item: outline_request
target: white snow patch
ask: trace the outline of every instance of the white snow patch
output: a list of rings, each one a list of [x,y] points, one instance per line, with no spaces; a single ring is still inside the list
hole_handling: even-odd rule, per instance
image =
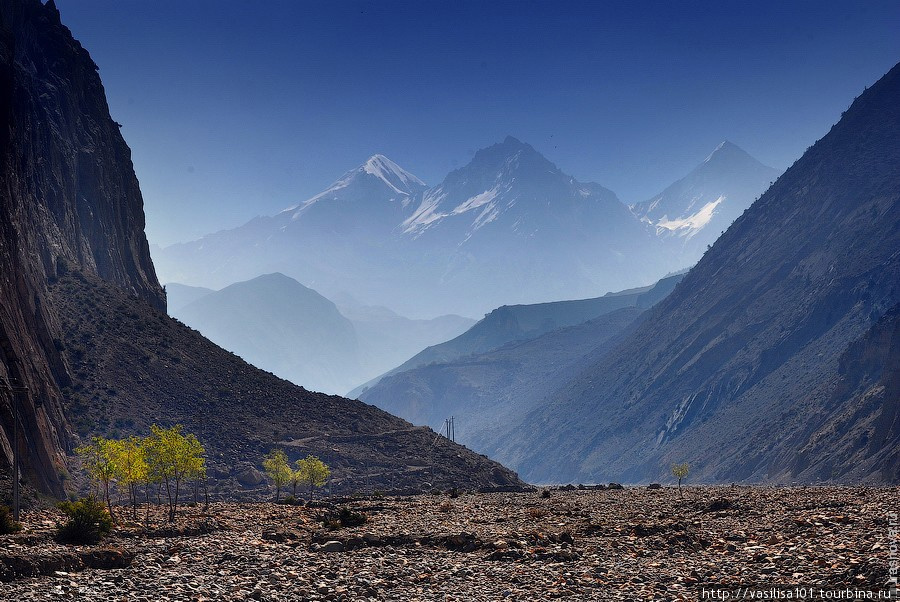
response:
[[[482,206],[492,201],[498,195],[498,187],[495,187],[472,197],[463,202],[451,211],[450,215],[457,215]]]
[[[476,219],[473,225],[472,232],[495,220],[499,216],[499,212],[496,208],[494,204],[489,204],[479,215]]]
[[[705,205],[697,212],[691,215],[681,218],[670,220],[665,216],[658,221],[656,227],[676,232],[680,235],[689,238],[706,226],[712,218],[718,205],[722,203],[726,197],[723,195]]]
[[[446,216],[446,214],[437,211],[439,204],[447,195],[439,190],[430,193],[425,196],[419,206],[411,216],[404,220],[401,226],[403,233],[417,236],[430,225]]]

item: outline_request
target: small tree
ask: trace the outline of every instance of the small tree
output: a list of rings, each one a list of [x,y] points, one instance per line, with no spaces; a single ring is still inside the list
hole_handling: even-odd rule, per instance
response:
[[[136,488],[138,484],[146,481],[148,471],[143,440],[137,436],[132,436],[127,439],[120,441],[116,449],[115,467],[116,477],[120,485],[127,487],[129,497],[132,507],[132,517],[137,518],[137,495]]]
[[[682,495],[682,488],[681,490],[682,480],[688,475],[690,467],[688,463],[680,463],[682,464],[673,463],[671,470],[673,475],[678,479],[678,485],[679,495]]]
[[[154,424],[151,428],[151,434],[146,438],[144,447],[147,455],[148,472],[151,480],[159,480],[164,484],[167,495],[169,511],[168,516],[170,523],[175,520],[181,485],[184,481],[198,475],[204,468],[203,447],[193,434],[184,435],[180,424],[166,429]]]
[[[276,486],[276,501],[280,500],[280,491],[283,486],[292,480],[293,475],[286,455],[284,451],[280,449],[274,449],[265,456],[262,464],[266,474]]]
[[[316,456],[310,455],[304,459],[298,460],[295,464],[299,482],[309,485],[309,500],[312,499],[314,488],[323,486],[327,480],[330,474],[329,468],[320,460]]]
[[[76,453],[81,459],[83,467],[94,481],[102,487],[104,497],[110,517],[115,520],[111,505],[110,494],[110,484],[117,474],[118,470],[116,463],[121,446],[121,442],[94,435],[89,444],[83,445],[76,448]]]

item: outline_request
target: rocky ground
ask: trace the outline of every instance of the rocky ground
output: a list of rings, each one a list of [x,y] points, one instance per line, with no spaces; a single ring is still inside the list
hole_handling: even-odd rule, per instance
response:
[[[333,500],[310,507],[255,503],[214,503],[207,518],[200,507],[186,508],[174,526],[164,523],[160,509],[154,509],[150,529],[126,523],[98,547],[59,545],[52,538],[56,511],[25,512],[23,533],[0,537],[0,598],[12,600],[541,600],[698,600],[704,583],[727,587],[734,599],[737,586],[771,587],[777,584],[859,590],[881,588],[888,580],[891,514],[900,510],[900,488],[816,488],[687,487],[682,498],[674,488],[640,488],[554,491],[549,492],[442,495]]]

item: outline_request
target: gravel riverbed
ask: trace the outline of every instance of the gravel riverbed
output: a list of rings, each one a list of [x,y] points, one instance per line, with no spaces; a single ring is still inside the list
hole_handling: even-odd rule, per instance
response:
[[[0,596],[5,600],[115,600],[119,601],[202,600],[373,600],[702,600],[704,583],[734,594],[741,586],[764,590],[779,585],[846,591],[876,590],[888,584],[891,549],[890,530],[900,507],[900,489],[855,487],[688,487],[681,497],[674,488],[637,488],[554,490],[545,498],[541,492],[411,496],[337,500],[311,507],[263,503],[213,503],[205,516],[201,507],[184,507],[175,525],[165,524],[161,509],[153,509],[150,529],[126,522],[98,546],[86,547],[57,544],[52,537],[59,514],[51,510],[24,512],[22,533],[0,537]],[[339,522],[342,508],[347,525],[365,516],[365,523],[346,527]]]

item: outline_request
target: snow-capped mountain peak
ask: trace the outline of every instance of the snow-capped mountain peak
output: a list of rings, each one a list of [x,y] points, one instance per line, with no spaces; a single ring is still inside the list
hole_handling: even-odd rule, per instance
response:
[[[724,166],[733,163],[741,164],[742,168],[746,164],[758,163],[759,162],[741,148],[727,140],[722,141],[704,161],[703,164],[720,164]]]
[[[727,140],[723,140],[710,154],[704,161],[704,163],[708,163],[713,159],[715,155],[724,149],[727,151],[726,147],[731,147],[738,148]]]
[[[671,185],[648,201],[631,205],[630,209],[642,222],[655,226],[657,233],[662,236],[677,236],[690,241],[697,249],[702,250],[703,246],[711,243],[754,201],[779,174],[778,170],[765,166],[736,145],[724,139],[705,160],[686,176]]]
[[[374,176],[380,179],[400,194],[411,194],[426,186],[424,182],[414,175],[408,172],[391,160],[385,156],[380,154],[375,154],[367,160],[365,164],[360,168],[366,173]]]
[[[400,231],[414,238],[419,238],[427,231],[453,232],[461,244],[467,242],[479,231],[491,223],[490,230],[495,233],[500,229],[512,231],[517,236],[528,237],[547,224],[559,220],[560,216],[572,214],[576,206],[598,202],[619,204],[613,193],[597,185],[582,184],[566,174],[531,146],[508,135],[503,141],[477,151],[467,165],[450,173],[441,184],[424,192],[416,210],[403,221]]]
[[[313,206],[325,200],[336,199],[363,201],[380,199],[385,200],[398,201],[405,207],[410,199],[428,186],[423,181],[382,154],[375,154],[360,166],[347,172],[324,191],[297,205],[291,207],[281,212],[291,214],[291,219],[298,219]]]

